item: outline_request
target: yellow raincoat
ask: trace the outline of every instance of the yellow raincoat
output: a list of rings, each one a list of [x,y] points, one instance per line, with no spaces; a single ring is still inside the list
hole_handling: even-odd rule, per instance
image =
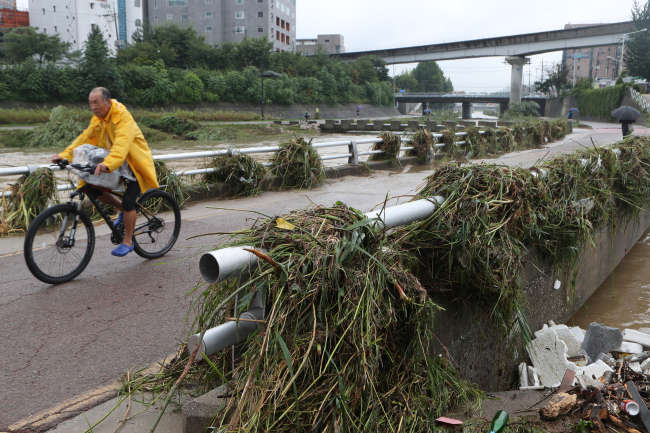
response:
[[[89,127],[63,152],[59,154],[62,158],[72,161],[73,157],[73,149],[84,144],[90,144],[100,147],[109,149],[110,153],[103,162],[108,167],[109,171],[119,168],[126,159],[137,180],[143,193],[150,189],[159,187],[157,180],[152,154],[142,133],[132,116],[124,106],[112,98],[110,111],[104,119],[95,116],[91,119]]]

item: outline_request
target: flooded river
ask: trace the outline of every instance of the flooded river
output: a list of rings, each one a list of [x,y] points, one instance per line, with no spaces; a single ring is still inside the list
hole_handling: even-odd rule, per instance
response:
[[[650,327],[650,269],[648,265],[650,258],[650,229],[644,234],[607,279],[601,285],[591,297],[576,313],[567,326],[579,326],[585,330],[591,322],[596,322],[612,327],[638,329],[644,327]]]
[[[149,144],[154,156],[160,155],[215,150],[275,146],[293,137],[293,134],[284,134],[266,138],[261,137],[215,142],[185,141],[175,141]],[[61,152],[61,148],[47,148],[0,148],[0,167],[6,167],[23,166],[31,164],[48,164],[52,155]],[[372,138],[376,138],[378,134],[355,134],[317,134],[303,135],[308,140],[313,138],[313,144],[349,140],[354,139],[358,140]],[[168,162],[173,167],[179,171],[203,168],[207,162],[205,158]],[[322,156],[349,153],[346,146],[322,148],[318,151]],[[0,177],[0,190],[6,188],[8,184],[16,180],[17,176]],[[347,163],[345,158],[324,161],[325,166],[332,166],[343,165]],[[261,153],[252,155],[259,160],[269,160],[274,153]],[[359,151],[371,150],[372,144],[358,145]],[[68,174],[56,171],[58,177],[67,178]],[[368,157],[364,156],[359,159],[365,161]]]

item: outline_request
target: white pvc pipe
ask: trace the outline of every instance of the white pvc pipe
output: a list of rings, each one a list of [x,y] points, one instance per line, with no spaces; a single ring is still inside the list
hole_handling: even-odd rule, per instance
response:
[[[444,203],[445,198],[440,196],[436,196],[429,199],[423,199],[406,203],[377,211],[372,211],[365,214],[366,218],[378,218],[384,229],[389,229],[396,226],[408,224],[415,221],[426,219],[435,211],[436,207]]]
[[[258,257],[251,253],[242,249],[244,248],[253,249],[256,247],[248,246],[242,246],[238,247],[231,247],[217,250],[204,254],[199,261],[199,269],[202,276],[207,283],[217,283],[227,279],[236,277],[251,269],[258,262]]]

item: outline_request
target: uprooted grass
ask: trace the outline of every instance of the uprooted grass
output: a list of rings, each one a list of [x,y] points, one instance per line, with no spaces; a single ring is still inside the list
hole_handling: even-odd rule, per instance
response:
[[[372,150],[375,151],[384,151],[384,154],[371,154],[368,161],[383,161],[387,160],[398,166],[400,165],[399,157],[401,145],[401,138],[390,131],[383,131],[379,136],[382,140],[382,142],[374,144]]]
[[[229,431],[275,431],[280,432],[311,431],[426,431],[447,408],[483,396],[476,388],[458,378],[451,364],[445,358],[431,359],[428,352],[434,333],[435,314],[438,309],[418,280],[410,271],[412,257],[391,241],[358,211],[337,202],[333,207],[312,207],[283,216],[284,222],[273,218],[257,221],[252,227],[233,236],[227,245],[249,245],[260,251],[268,247],[271,251],[251,274],[247,284],[236,280],[196,289],[202,292],[196,302],[198,314],[191,333],[227,321],[235,303],[226,300],[239,290],[238,314],[246,310],[257,293],[265,293],[270,310],[262,327],[249,338],[238,365],[231,371],[231,350],[212,355],[210,364],[203,362],[192,366],[186,379],[210,386],[228,381],[228,393],[232,396],[214,417],[214,425]],[[135,378],[133,384],[163,390],[179,375],[190,355],[184,348],[179,357],[157,376]]]
[[[5,144],[10,147],[64,147],[72,143],[87,126],[85,119],[78,111],[69,109],[62,106],[58,106],[51,111],[51,114],[48,122],[30,130],[16,131],[5,139]]]
[[[3,208],[0,212],[0,235],[15,233],[25,232],[31,222],[37,216],[50,205],[58,202],[58,197],[57,182],[52,170],[45,168],[39,168],[31,174],[21,176],[16,183],[12,185],[6,190],[2,192],[2,202]],[[5,196],[4,192],[10,191],[12,195]]]
[[[160,186],[160,189],[172,195],[175,199],[181,209],[189,196],[189,187],[178,174],[175,169],[169,167],[164,161],[154,160],[154,164],[158,182]],[[155,209],[152,211],[156,212],[161,209]]]
[[[430,163],[432,160],[432,153],[431,151],[436,142],[436,140],[432,133],[426,129],[418,130],[411,134],[405,133],[405,138],[410,138],[411,140],[410,145],[415,149],[407,151],[406,156],[415,156],[420,163]]]
[[[247,155],[239,153],[235,155],[231,152],[227,154],[214,157],[206,166],[206,168],[214,168],[214,172],[204,174],[201,179],[202,184],[219,183],[225,183],[230,186],[232,196],[254,196],[258,194],[260,190],[261,183],[267,173],[267,169],[253,158]]]
[[[273,166],[273,174],[281,178],[283,187],[310,188],[321,185],[326,178],[325,170],[320,155],[317,150],[311,146],[311,139],[308,143],[303,137],[296,137],[279,145],[280,149],[274,155],[272,160]]]

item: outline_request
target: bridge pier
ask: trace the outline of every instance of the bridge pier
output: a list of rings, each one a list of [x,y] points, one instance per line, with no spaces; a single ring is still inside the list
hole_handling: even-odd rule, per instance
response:
[[[500,102],[500,115],[503,115],[508,108],[509,102]]]
[[[462,102],[462,119],[471,119],[472,117],[472,103],[470,102]]]
[[[523,78],[523,65],[530,63],[530,58],[523,56],[511,56],[506,58],[506,62],[512,65],[511,79],[510,102],[519,103],[521,102],[521,98]]]

